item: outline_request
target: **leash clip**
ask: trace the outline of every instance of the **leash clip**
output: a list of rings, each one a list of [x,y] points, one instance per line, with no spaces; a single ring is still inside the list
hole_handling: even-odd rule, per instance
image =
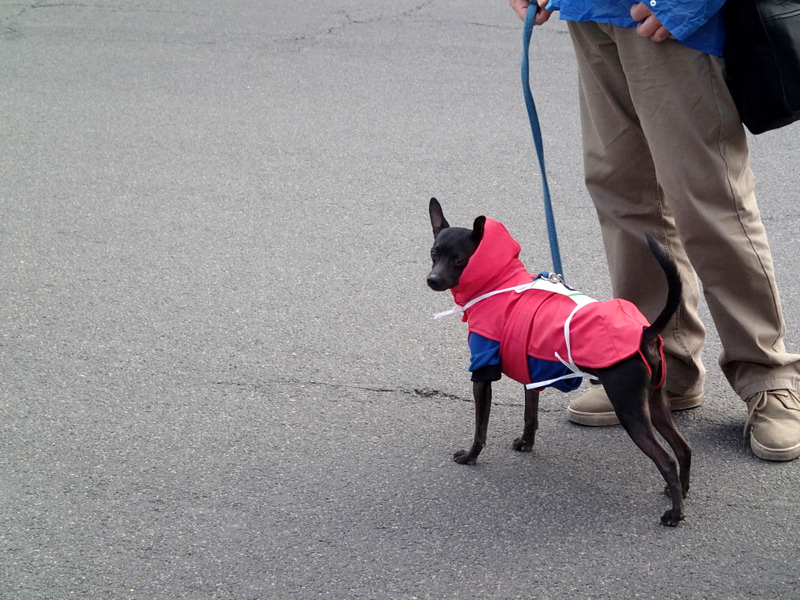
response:
[[[553,272],[549,272],[545,278],[548,282],[564,285],[566,286],[563,276],[559,273]]]

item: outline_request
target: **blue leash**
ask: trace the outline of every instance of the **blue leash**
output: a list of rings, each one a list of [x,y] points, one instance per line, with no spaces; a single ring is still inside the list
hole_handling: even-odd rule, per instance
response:
[[[533,0],[527,11],[523,31],[523,51],[521,71],[523,91],[535,147],[537,152],[542,179],[544,204],[547,229],[554,271],[559,274],[563,274],[555,222],[551,202],[545,166],[542,135],[538,117],[530,86],[529,71],[529,49],[535,16],[538,11],[538,6]]]

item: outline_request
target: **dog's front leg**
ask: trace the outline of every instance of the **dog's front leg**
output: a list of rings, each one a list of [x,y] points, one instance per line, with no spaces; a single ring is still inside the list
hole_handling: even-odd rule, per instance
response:
[[[534,446],[536,429],[538,429],[538,421],[539,391],[531,389],[525,389],[525,396],[524,427],[522,436],[514,440],[512,446],[514,450],[522,452],[530,452]]]
[[[491,406],[491,381],[473,383],[473,391],[475,406],[475,431],[473,443],[469,451],[461,450],[455,453],[453,458],[456,463],[463,464],[475,464],[477,458],[484,446],[486,442],[488,424]]]

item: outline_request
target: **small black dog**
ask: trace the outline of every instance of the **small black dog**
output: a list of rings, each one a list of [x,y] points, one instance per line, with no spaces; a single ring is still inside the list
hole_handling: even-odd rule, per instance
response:
[[[474,440],[470,449],[454,453],[455,462],[473,465],[485,444],[491,404],[491,385],[502,373],[526,384],[523,434],[513,442],[513,450],[531,452],[538,423],[539,389],[550,386],[579,386],[579,376],[588,376],[602,383],[620,421],[636,445],[654,461],[665,480],[673,506],[660,518],[663,525],[676,526],[683,517],[683,500],[689,489],[691,448],[674,425],[663,386],[665,368],[659,334],[678,307],[683,287],[675,265],[650,235],[646,241],[668,279],[668,303],[652,324],[628,301],[597,302],[551,278],[530,276],[518,258],[519,246],[501,224],[482,216],[475,219],[472,229],[449,227],[438,201],[432,197],[429,208],[435,241],[430,255],[434,264],[426,282],[435,291],[451,290],[459,308],[470,328],[470,346],[473,351],[473,389],[476,417]],[[654,427],[669,444],[678,462],[655,437]],[[474,369],[476,357],[492,356],[488,363]],[[533,316],[517,317],[525,304]]]

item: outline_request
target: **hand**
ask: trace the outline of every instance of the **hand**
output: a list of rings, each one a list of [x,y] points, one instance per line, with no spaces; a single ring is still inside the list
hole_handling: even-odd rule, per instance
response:
[[[639,35],[650,39],[655,42],[662,42],[668,39],[675,39],[675,37],[665,28],[657,17],[652,12],[648,5],[643,2],[640,2],[632,6],[630,13],[632,18],[638,22],[636,30]]]
[[[537,0],[537,2],[539,9],[534,21],[534,25],[541,25],[549,19],[553,11],[545,10],[545,7],[549,0]],[[530,3],[529,0],[509,0],[510,5],[523,21],[526,17],[526,13]]]

